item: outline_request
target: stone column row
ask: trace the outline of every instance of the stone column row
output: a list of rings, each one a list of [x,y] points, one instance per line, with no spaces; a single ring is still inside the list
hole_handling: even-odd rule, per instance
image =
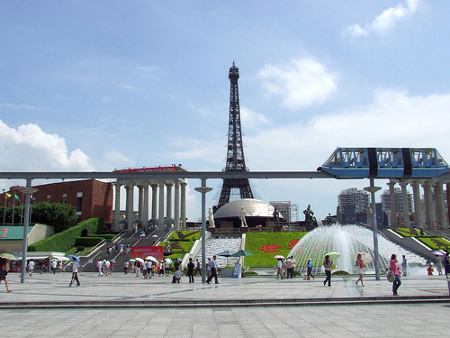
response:
[[[438,225],[447,228],[449,224],[448,216],[450,204],[447,198],[447,206],[445,203],[443,185],[447,183],[439,180],[426,179],[428,180],[406,180],[398,182],[392,180],[388,183],[390,195],[390,212],[389,216],[390,226],[396,226],[396,213],[394,187],[397,182],[402,188],[403,224],[406,228],[410,226],[408,204],[407,185],[412,185],[416,225],[420,227],[433,227]],[[421,199],[421,186],[423,188],[424,200]],[[447,197],[449,194],[448,188],[450,184],[447,184]]]
[[[121,196],[120,192],[123,185],[126,193],[126,209],[125,216],[129,231],[133,231],[133,223],[136,219],[134,211],[134,187],[138,187],[138,214],[137,218],[141,219],[144,227],[148,228],[149,212],[149,185],[152,189],[152,197],[151,218],[157,220],[159,226],[164,223],[165,218],[173,217],[172,212],[173,206],[172,201],[174,198],[175,210],[175,215],[174,222],[176,227],[180,227],[180,217],[182,221],[182,226],[186,226],[186,187],[187,183],[183,180],[170,181],[163,180],[142,182],[118,182],[114,183],[115,189],[114,230],[118,231],[124,227],[120,227],[121,219],[120,204]],[[173,198],[172,191],[173,186],[175,186],[175,196]],[[165,188],[167,192],[165,195]]]

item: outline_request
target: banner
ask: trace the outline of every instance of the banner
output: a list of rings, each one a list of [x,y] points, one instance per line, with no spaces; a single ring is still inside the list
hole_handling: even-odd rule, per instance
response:
[[[136,259],[134,258],[140,258],[144,259],[149,256],[151,256],[155,257],[158,261],[159,262],[164,259],[163,246],[143,246],[139,247],[131,247],[130,258]]]

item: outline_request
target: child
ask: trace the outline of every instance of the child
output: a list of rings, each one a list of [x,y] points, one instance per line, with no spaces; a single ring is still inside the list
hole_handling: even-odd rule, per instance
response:
[[[433,275],[433,272],[434,270],[431,264],[430,264],[428,268],[427,267],[428,275]]]

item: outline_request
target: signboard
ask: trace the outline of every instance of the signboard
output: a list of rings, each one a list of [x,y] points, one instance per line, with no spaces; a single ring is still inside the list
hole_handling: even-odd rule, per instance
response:
[[[140,258],[144,259],[149,256],[151,256],[155,257],[158,261],[159,262],[164,259],[164,256],[163,251],[164,247],[160,246],[144,246],[136,247],[136,246],[131,248],[130,257],[131,258],[135,259],[136,258]]]
[[[232,278],[240,278],[241,276],[241,264],[237,263],[236,263],[233,271]]]

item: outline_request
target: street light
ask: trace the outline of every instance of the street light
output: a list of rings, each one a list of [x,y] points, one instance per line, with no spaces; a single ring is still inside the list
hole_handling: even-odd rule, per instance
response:
[[[374,179],[370,177],[370,187],[366,187],[363,189],[371,193],[372,215],[373,240],[374,244],[374,265],[376,277],[376,280],[380,280],[379,258],[378,245],[378,235],[377,222],[376,211],[375,192],[381,189],[382,188],[374,186]]]
[[[25,214],[23,234],[23,239],[22,258],[21,279],[21,283],[25,283],[26,264],[27,250],[27,243],[28,229],[29,221],[30,199],[30,195],[36,192],[38,189],[31,187],[31,179],[26,179],[26,187],[20,187],[18,190],[25,194]]]
[[[201,193],[202,195],[202,212],[201,210],[202,218],[202,283],[206,282],[206,247],[206,216],[205,212],[206,204],[206,193],[207,193],[212,190],[212,188],[206,186],[206,179],[201,179],[201,187],[196,187],[195,189],[196,191]]]

